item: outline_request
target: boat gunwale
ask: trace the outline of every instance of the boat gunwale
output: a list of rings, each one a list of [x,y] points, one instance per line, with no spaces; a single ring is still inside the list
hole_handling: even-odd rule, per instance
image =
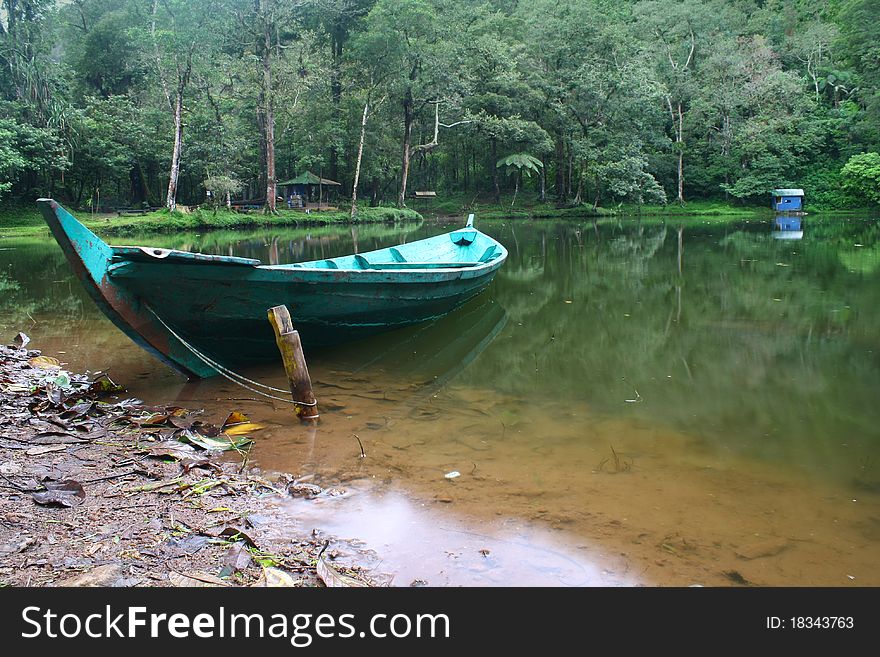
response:
[[[474,260],[471,265],[452,267],[394,267],[382,268],[384,264],[394,265],[403,264],[398,262],[376,263],[376,267],[342,268],[311,267],[307,265],[329,261],[334,261],[359,255],[365,257],[385,251],[391,248],[399,248],[401,245],[359,253],[345,254],[331,258],[326,258],[283,264],[262,264],[260,260],[234,256],[225,256],[186,250],[154,248],[163,254],[155,255],[149,253],[153,248],[140,245],[108,245],[113,252],[117,264],[128,262],[136,264],[164,265],[181,265],[189,267],[226,265],[231,268],[238,267],[253,270],[286,272],[290,271],[331,272],[335,274],[358,275],[394,272],[396,274],[429,274],[490,271],[492,266],[497,266],[503,263],[509,255],[508,250],[494,238],[477,229],[473,229],[477,235],[481,235],[500,251],[488,261]],[[461,228],[406,244],[410,246],[453,235],[461,230]],[[136,249],[147,258],[141,259],[130,258],[129,254],[116,252],[123,249]],[[455,261],[457,265],[468,260]],[[179,256],[197,256],[191,258]],[[173,254],[179,257],[170,258]],[[228,261],[224,258],[235,258]]]

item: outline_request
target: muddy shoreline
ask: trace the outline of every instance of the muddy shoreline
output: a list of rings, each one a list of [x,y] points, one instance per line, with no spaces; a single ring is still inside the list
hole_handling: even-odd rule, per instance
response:
[[[339,494],[341,489],[322,489],[290,473],[268,475],[247,463],[249,434],[260,427],[230,410],[227,420],[205,417],[202,411],[171,406],[154,407],[127,397],[123,388],[101,373],[70,373],[63,363],[29,348],[26,336],[18,336],[10,346],[0,346],[0,584],[16,586],[361,586],[388,583],[389,577],[360,566],[374,557],[351,541],[338,541],[285,518],[284,531],[278,532],[279,500]]]

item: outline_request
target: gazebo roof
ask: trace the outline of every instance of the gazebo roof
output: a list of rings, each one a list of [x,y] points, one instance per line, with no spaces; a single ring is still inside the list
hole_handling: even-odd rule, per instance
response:
[[[328,179],[322,178],[309,171],[307,171],[289,180],[278,182],[277,185],[314,185],[341,186],[341,183]]]

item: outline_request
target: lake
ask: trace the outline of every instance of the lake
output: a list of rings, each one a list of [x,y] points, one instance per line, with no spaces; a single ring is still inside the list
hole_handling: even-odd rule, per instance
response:
[[[394,585],[813,586],[880,586],[880,295],[880,222],[873,217],[806,216],[802,222],[632,219],[609,221],[479,221],[476,225],[506,245],[511,254],[488,291],[441,320],[307,355],[323,420],[316,430],[299,426],[287,404],[261,399],[221,378],[188,384],[134,345],[105,319],[79,286],[56,244],[48,236],[0,239],[0,338],[9,340],[21,329],[33,339],[32,346],[67,362],[71,370],[106,370],[141,400],[205,409],[216,421],[235,408],[269,427],[255,434],[251,460],[267,472],[286,471],[347,492],[335,498],[276,502],[271,515],[274,531],[313,530],[362,542],[376,553],[375,569],[392,574]],[[286,263],[375,249],[448,231],[455,223],[439,220],[419,224],[220,231],[202,234],[138,235],[110,241],[260,258],[267,263]],[[284,387],[281,361],[243,370],[248,377]]]

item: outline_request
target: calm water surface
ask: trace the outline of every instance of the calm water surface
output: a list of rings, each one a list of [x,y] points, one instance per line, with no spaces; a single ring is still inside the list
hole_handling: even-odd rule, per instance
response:
[[[34,345],[80,369],[107,369],[142,399],[204,409],[221,419],[233,407],[270,426],[256,437],[252,458],[264,469],[290,471],[348,491],[336,499],[277,503],[272,522],[277,531],[315,528],[343,539],[358,539],[377,552],[375,568],[393,575],[397,586],[419,580],[435,585],[732,585],[743,580],[762,586],[880,586],[880,314],[880,222],[872,218],[806,217],[801,227],[771,220],[720,224],[696,218],[685,223],[626,220],[596,227],[590,222],[477,222],[508,247],[511,256],[488,291],[442,321],[307,355],[322,411],[322,425],[312,432],[291,421],[290,409],[261,401],[222,379],[186,384],[118,333],[84,294],[52,239],[0,239],[0,328],[7,339],[20,329],[30,334]],[[447,231],[450,223],[247,231],[135,236],[116,241],[238,255],[283,263],[368,250]],[[281,364],[248,369],[249,376],[283,386]]]

